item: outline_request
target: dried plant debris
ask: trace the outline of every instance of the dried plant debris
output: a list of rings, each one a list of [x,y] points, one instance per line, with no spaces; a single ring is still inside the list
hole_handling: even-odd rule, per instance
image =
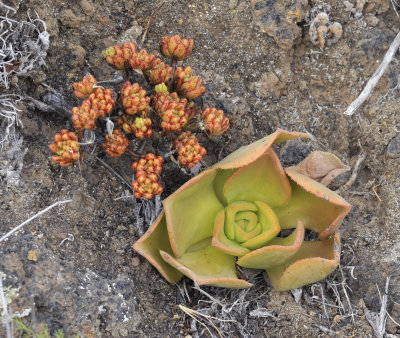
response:
[[[358,19],[362,17],[363,13],[362,12],[366,3],[367,3],[367,0],[357,0],[352,2],[345,0],[343,3],[346,8],[346,11],[348,11],[354,15],[354,18]]]
[[[17,126],[21,127],[22,123],[19,118],[20,109],[17,108],[17,103],[22,99],[17,95],[8,94],[10,95],[0,95],[0,151],[3,150],[6,141],[7,141],[14,136],[15,128]]]
[[[331,22],[327,13],[321,11],[311,22],[309,33],[311,42],[316,45],[317,45],[322,49],[325,45],[329,46],[335,43],[340,39],[343,34],[343,30],[341,24],[337,22]]]
[[[17,132],[16,127],[22,127],[22,123],[19,118],[20,109],[17,108],[17,103],[22,99],[17,95],[10,94],[8,95],[0,95],[0,152],[2,156],[0,158],[0,181],[5,181],[7,185],[18,185],[20,173],[23,167],[23,159],[27,151],[28,150],[23,148],[23,139]]]
[[[257,318],[261,318],[276,317],[276,314],[266,309],[267,299],[266,295],[270,290],[260,283],[258,289],[227,289],[208,287],[201,288],[196,284],[191,290],[200,292],[197,305],[191,306],[191,309],[179,307],[188,317],[190,324],[190,329],[192,337],[203,337],[208,335],[212,337],[229,337],[231,333],[237,330],[241,337],[251,337],[251,333],[248,329],[248,321]],[[190,296],[186,284],[185,278],[178,286],[181,296],[185,303],[191,303]],[[255,282],[263,280],[263,275],[257,275],[251,280]]]
[[[10,77],[14,74],[18,76],[28,76],[36,68],[46,64],[45,60],[49,46],[49,36],[45,21],[41,20],[35,11],[34,17],[32,17],[29,11],[27,12],[28,21],[19,21],[12,18],[16,14],[16,10],[0,2],[0,87],[4,87],[8,90],[10,83]]]

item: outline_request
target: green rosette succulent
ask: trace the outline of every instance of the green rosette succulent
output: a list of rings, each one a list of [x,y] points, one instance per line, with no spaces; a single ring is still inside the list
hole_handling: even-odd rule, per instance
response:
[[[253,285],[237,277],[235,264],[248,268],[265,269],[274,288],[281,291],[296,288],[323,279],[338,266],[340,257],[340,236],[337,228],[352,207],[343,198],[325,186],[338,174],[348,169],[331,153],[314,152],[298,166],[283,169],[271,145],[299,137],[309,138],[307,134],[277,130],[276,132],[254,143],[239,149],[221,161],[190,180],[163,202],[164,210],[148,230],[134,245],[134,249],[152,263],[169,282],[176,283],[184,274],[200,285],[208,285],[232,288],[245,288]],[[318,240],[305,240],[306,229],[319,234]],[[285,238],[285,233],[284,229],[293,229]]]

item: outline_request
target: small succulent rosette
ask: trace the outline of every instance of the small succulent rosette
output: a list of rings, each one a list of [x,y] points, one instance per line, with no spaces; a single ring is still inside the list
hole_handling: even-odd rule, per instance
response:
[[[236,264],[245,268],[265,269],[274,288],[282,291],[300,287],[323,279],[338,266],[340,257],[340,236],[337,230],[343,219],[350,210],[352,206],[326,186],[334,177],[349,169],[330,153],[314,152],[297,166],[284,169],[271,145],[299,137],[309,138],[307,134],[277,130],[276,132],[254,143],[239,149],[218,163],[191,179],[163,202],[164,210],[148,230],[134,245],[134,249],[152,263],[169,282],[176,283],[184,274],[201,285],[208,285],[232,288],[245,288],[253,285],[237,277]],[[318,240],[309,240],[305,234],[307,229],[319,235]]]

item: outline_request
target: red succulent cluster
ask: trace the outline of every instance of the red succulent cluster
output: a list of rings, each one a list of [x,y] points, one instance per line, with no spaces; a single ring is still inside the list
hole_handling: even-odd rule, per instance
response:
[[[62,166],[66,166],[73,165],[75,161],[79,160],[80,154],[80,146],[78,142],[78,138],[75,133],[64,129],[60,133],[56,134],[54,138],[54,142],[49,146],[50,150],[57,155],[52,156],[52,160],[57,163],[58,163]]]
[[[189,139],[196,141],[194,142],[198,142],[198,138],[189,131],[185,132],[182,132],[177,138],[174,142],[174,147],[177,148],[181,147],[186,141],[191,140]]]
[[[192,99],[197,97],[203,94],[206,90],[203,84],[203,80],[197,76],[193,74],[192,70],[193,69],[189,66],[184,69],[182,67],[178,67],[175,72],[174,78],[175,80],[175,85],[178,92],[182,95],[188,99]]]
[[[149,74],[150,82],[155,85],[163,83],[167,83],[171,78],[172,71],[172,67],[164,63],[161,59],[157,58],[154,62],[150,71],[150,76]]]
[[[73,123],[76,130],[80,130],[87,129],[92,130],[96,129],[96,122],[98,118],[98,112],[96,108],[92,106],[89,100],[85,100],[80,107],[74,107],[72,110],[72,116],[71,118]]]
[[[104,117],[108,115],[112,110],[115,105],[115,102],[112,97],[112,93],[109,89],[97,88],[94,93],[93,93],[89,96],[89,100],[92,106],[96,108],[98,112],[98,118]]]
[[[99,117],[104,117],[111,112],[115,104],[115,102],[112,97],[112,94],[110,90],[101,88],[97,88],[94,93],[90,94],[89,98],[82,103],[80,107],[74,107],[72,110],[72,116],[71,118],[75,129],[78,130],[88,129],[92,130],[96,129],[96,122]]]
[[[148,153],[145,157],[136,162],[132,164],[135,174],[135,180],[131,183],[134,190],[134,195],[137,199],[143,197],[147,199],[151,199],[155,195],[161,194],[163,190],[159,177],[162,171],[163,158],[160,156],[156,156],[152,153]]]
[[[229,119],[224,116],[224,112],[215,108],[206,108],[202,113],[202,118],[204,125],[205,130],[212,136],[218,136],[223,134],[229,127]]]
[[[122,103],[125,110],[127,114],[132,115],[139,113],[143,113],[146,117],[149,111],[150,97],[146,96],[146,91],[137,83],[131,84],[128,80],[124,85],[121,91],[122,97]]]
[[[117,45],[109,48],[103,51],[102,54],[106,59],[109,64],[120,70],[122,70],[130,68],[130,60],[133,56],[137,54],[138,48],[135,42],[124,42],[121,46]]]
[[[150,108],[151,100],[146,91],[137,83],[125,82],[118,97],[118,105],[123,111],[123,116],[107,119],[107,130],[116,118],[122,130],[116,129],[106,136],[103,146],[109,156],[120,157],[125,151],[137,158],[136,154],[127,149],[129,142],[123,132],[132,134],[138,139],[148,138],[156,131],[163,131],[162,135],[172,132],[181,132],[174,143],[180,165],[190,169],[200,162],[206,151],[199,143],[198,138],[188,130],[200,132],[206,130],[208,135],[221,135],[229,126],[229,121],[221,110],[208,108],[201,112],[192,100],[203,94],[205,90],[202,79],[194,74],[191,67],[179,67],[173,72],[177,62],[186,59],[192,51],[194,44],[193,39],[184,39],[176,35],[164,36],[160,44],[160,52],[171,61],[170,66],[144,49],[140,50],[135,42],[126,42],[108,48],[101,53],[110,65],[132,75],[131,69],[141,70],[148,84],[155,85],[152,106],[155,112]],[[71,165],[79,158],[80,150],[78,141],[83,137],[85,129],[94,130],[98,119],[111,115],[116,103],[113,99],[111,91],[100,86],[92,75],[87,75],[80,81],[73,84],[75,96],[84,100],[80,106],[72,108],[72,121],[79,136],[66,130],[56,135],[55,141],[49,148],[57,154],[52,159],[64,166]],[[163,189],[159,178],[162,168],[163,158],[150,153],[133,164],[136,178],[132,183],[136,197],[150,198],[161,193]],[[170,88],[175,88],[176,92],[169,93]]]
[[[97,83],[96,79],[90,74],[88,75],[83,77],[81,81],[79,82],[73,83],[73,88],[75,89],[74,94],[77,97],[83,99],[87,98],[91,94],[95,91],[94,87]]]
[[[146,117],[136,117],[133,124],[131,125],[132,127],[133,132],[136,138],[140,139],[147,138],[151,136],[153,132],[151,128],[151,126],[152,122],[150,118]]]
[[[105,137],[106,141],[102,145],[109,156],[114,157],[118,157],[122,155],[125,151],[129,144],[129,140],[125,137],[122,131],[118,129],[114,129],[111,134],[106,135]]]
[[[206,149],[199,144],[197,138],[189,132],[182,136],[175,141],[175,147],[177,148],[178,160],[180,164],[184,167],[189,168],[193,168],[196,164],[200,162],[203,157],[206,153]]]
[[[185,59],[191,52],[193,48],[194,44],[193,39],[182,39],[178,34],[173,36],[164,36],[160,44],[160,50],[163,55],[173,60],[180,61]]]
[[[177,93],[170,93],[166,92],[164,93],[157,93],[154,98],[153,105],[155,109],[159,115],[161,119],[161,128],[166,131],[180,131],[185,124],[187,123],[188,119],[188,115],[185,110],[187,103],[187,99],[184,98],[180,99]]]
[[[151,68],[155,59],[155,55],[153,54],[148,54],[146,50],[142,49],[139,53],[134,54],[129,61],[130,66],[134,69],[137,69],[146,70]]]
[[[144,171],[139,171],[136,175],[136,179],[132,182],[132,186],[134,190],[134,197],[139,198],[151,199],[155,195],[159,195],[164,191],[157,175],[153,173],[147,173]]]
[[[144,171],[147,173],[154,173],[158,175],[160,175],[162,171],[162,166],[164,161],[162,157],[161,156],[157,156],[152,153],[148,153],[145,157],[137,161],[132,164],[132,167],[135,173],[142,171]]]

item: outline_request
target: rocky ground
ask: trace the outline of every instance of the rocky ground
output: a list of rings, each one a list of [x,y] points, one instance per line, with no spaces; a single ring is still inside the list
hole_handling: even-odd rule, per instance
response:
[[[76,334],[88,337],[173,337],[219,335],[226,337],[352,336],[373,337],[374,332],[365,315],[369,311],[380,312],[381,300],[377,288],[383,293],[386,279],[390,275],[388,306],[387,334],[400,335],[400,307],[400,215],[399,211],[400,171],[399,58],[397,54],[368,100],[352,117],[342,114],[360,92],[379,64],[400,27],[399,19],[390,0],[350,1],[324,0],[222,1],[202,0],[180,1],[169,0],[155,15],[143,47],[159,56],[158,42],[165,35],[177,34],[195,39],[195,49],[187,62],[205,81],[207,93],[198,103],[223,109],[231,122],[231,129],[218,141],[200,140],[208,150],[205,161],[209,166],[241,146],[273,132],[277,128],[308,133],[314,137],[308,141],[294,141],[277,149],[284,164],[290,165],[305,157],[311,150],[331,151],[353,168],[363,151],[367,155],[353,185],[341,194],[354,206],[341,227],[343,248],[341,269],[320,283],[302,288],[301,293],[274,292],[262,275],[247,276],[257,284],[251,290],[237,291],[203,287],[208,296],[195,288],[189,279],[176,285],[169,285],[149,263],[133,252],[132,245],[141,233],[140,219],[146,206],[130,198],[120,198],[132,192],[128,186],[97,159],[104,161],[129,182],[131,175],[129,157],[117,161],[105,157],[100,145],[87,147],[87,156],[81,167],[61,168],[51,161],[48,147],[57,131],[73,126],[68,119],[53,111],[45,112],[26,100],[19,103],[22,126],[15,129],[15,137],[4,143],[0,155],[0,234],[5,233],[54,202],[72,199],[70,203],[52,209],[0,244],[0,275],[10,296],[13,313],[25,314],[22,321],[31,326],[47,323],[50,333],[62,328],[67,338]],[[105,63],[101,55],[103,49],[124,41],[140,40],[149,17],[162,1],[110,1],[2,0],[5,4],[17,9],[14,19],[26,20],[28,10],[35,10],[46,23],[51,38],[45,65],[31,71],[27,77],[13,76],[10,89],[0,88],[1,93],[23,93],[43,102],[50,102],[50,87],[64,96],[64,107],[78,105],[80,101],[72,96],[71,84],[90,71],[98,80],[111,79],[115,71]],[[321,11],[329,15],[329,24],[340,23],[344,34],[335,41],[335,35],[323,41],[310,34],[316,26],[314,19]],[[162,178],[166,185],[163,199],[191,177],[183,175],[173,163],[168,163]],[[202,318],[203,327],[186,314],[179,305],[231,322]],[[350,173],[335,180],[329,188],[338,189],[350,178]],[[2,326],[0,336],[6,335]],[[112,88],[116,93],[121,85]]]

